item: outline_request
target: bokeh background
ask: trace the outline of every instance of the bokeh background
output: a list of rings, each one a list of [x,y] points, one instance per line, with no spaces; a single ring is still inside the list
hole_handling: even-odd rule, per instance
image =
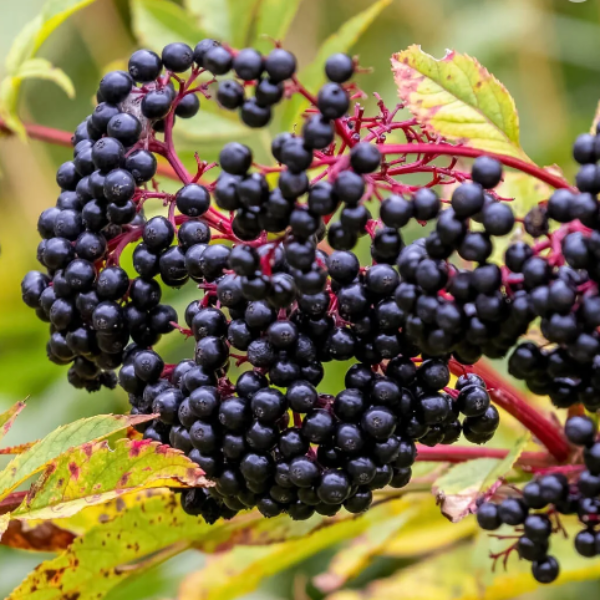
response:
[[[359,83],[367,92],[378,91],[391,106],[397,98],[389,67],[389,55],[415,43],[438,58],[449,48],[475,56],[508,87],[520,112],[523,149],[540,165],[559,164],[567,176],[573,176],[574,164],[570,156],[570,144],[579,132],[588,130],[600,96],[600,1],[552,0],[393,0],[352,48],[364,66],[372,67],[373,73],[360,76]],[[21,302],[19,284],[24,272],[36,268],[37,215],[55,202],[57,192],[53,174],[60,163],[70,158],[68,150],[33,141],[25,144],[13,137],[2,137],[0,147],[0,411],[28,396],[28,406],[5,441],[9,444],[37,439],[61,424],[92,414],[127,411],[126,394],[118,390],[90,395],[67,386],[64,369],[46,361],[45,352],[47,330]],[[96,85],[105,70],[121,63],[144,40],[133,20],[128,0],[98,0],[62,24],[44,45],[39,54],[64,70],[73,81],[78,95],[70,101],[59,88],[48,82],[30,80],[23,85],[20,103],[21,119],[71,131],[92,110]],[[297,56],[301,66],[311,63],[321,42],[349,18],[372,4],[369,0],[303,0],[284,43]],[[129,600],[174,597],[182,575],[202,565],[203,557],[190,552],[117,589],[108,598]],[[322,571],[335,550],[328,550],[267,581],[252,597],[264,599],[316,599],[324,596],[310,583],[312,576]],[[0,79],[5,57],[15,36],[43,4],[43,0],[0,0]],[[181,139],[184,158],[191,160],[193,148],[209,159],[217,153],[219,135],[249,135],[231,121],[222,123],[223,131],[205,128],[206,122],[189,127]],[[0,593],[3,597],[44,557],[0,548]],[[513,597],[525,600],[562,598],[581,594],[598,595],[600,586],[596,580],[549,588]],[[356,588],[406,565],[408,559],[382,559],[353,584]],[[170,363],[190,353],[179,337],[161,342]],[[171,298],[181,313],[194,294],[191,286]],[[334,392],[340,374],[334,372],[324,383],[325,390]],[[267,139],[257,141],[264,149]]]

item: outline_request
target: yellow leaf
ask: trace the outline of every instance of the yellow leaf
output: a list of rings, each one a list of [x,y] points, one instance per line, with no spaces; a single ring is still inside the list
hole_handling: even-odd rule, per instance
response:
[[[8,410],[0,414],[0,439],[2,439],[8,432],[11,428],[16,418],[19,414],[25,407],[25,402],[21,401],[15,404]]]
[[[504,86],[479,63],[474,58],[451,51],[440,61],[422,51],[419,46],[413,45],[406,50],[392,56],[392,68],[399,96],[421,125],[431,132],[452,141],[492,152],[513,156],[531,162],[521,147],[519,139],[519,120],[514,101]]]
[[[329,526],[320,528],[310,535],[296,541],[290,541],[265,548],[255,548],[251,549],[236,547],[230,552],[212,561],[203,569],[187,577],[180,587],[178,600],[228,600],[256,589],[262,580],[293,565],[323,549],[360,535],[377,523],[384,523],[404,512],[410,504],[402,499],[385,503],[374,507],[361,516],[355,517],[344,515],[325,521]]]
[[[90,442],[103,439],[118,431],[125,429],[131,425],[148,420],[148,417],[135,417],[119,415],[100,415],[93,417],[79,420],[60,427],[19,455],[15,456],[0,474],[0,499],[5,497],[19,485],[31,476],[39,472],[51,461],[73,447]]]
[[[210,485],[197,465],[180,451],[165,445],[147,440],[132,440],[121,439],[112,450],[106,441],[87,444],[73,449],[48,464],[44,474],[31,489],[26,499],[17,510],[12,513],[13,517],[42,519],[74,514],[89,504],[100,503],[136,489],[171,487],[205,487]]]
[[[489,554],[490,538],[482,532],[473,543],[465,543],[408,568],[399,570],[391,577],[374,582],[359,592],[343,592],[329,596],[326,600],[389,600],[394,597],[409,600],[510,600],[542,587],[531,575],[531,563],[519,559],[513,551],[507,567],[505,572],[500,563],[494,572]],[[564,583],[597,578],[600,574],[600,559],[585,559],[573,550],[573,534],[582,526],[573,518],[568,522],[569,539],[556,535],[552,536],[550,554],[557,558],[561,567],[560,575],[553,585],[557,586]],[[504,548],[511,544],[511,540],[502,540],[500,545]]]
[[[185,514],[180,506],[178,496],[163,489],[148,497],[147,493],[112,502],[112,514],[106,519],[102,518],[81,537],[77,538],[67,550],[55,558],[43,562],[13,591],[7,600],[99,600],[130,576],[141,574],[149,568],[193,546],[204,553],[222,552],[234,546],[244,545],[269,544],[289,538],[300,538],[303,543],[310,531],[323,524],[323,517],[316,517],[310,521],[294,522],[286,516],[266,520],[258,511],[242,513],[230,521],[220,520],[213,525],[207,525],[202,519]],[[53,523],[66,529],[70,519],[55,519]],[[98,507],[91,507],[90,512],[97,514]],[[120,501],[125,502],[119,509]],[[259,554],[261,549],[254,549]]]
[[[439,550],[460,540],[473,535],[478,531],[477,523],[474,518],[464,519],[458,523],[452,523],[442,515],[438,506],[436,506],[434,498],[430,497],[419,505],[419,510],[410,519],[382,549],[383,554],[400,558],[411,558]]]
[[[422,495],[412,495],[409,500],[405,498],[406,510],[395,516],[375,524],[339,551],[333,558],[326,572],[321,574],[314,578],[315,585],[323,592],[327,593],[339,588],[349,580],[357,576],[366,568],[376,556],[383,553],[390,542],[404,526],[419,512],[415,501],[423,499]]]

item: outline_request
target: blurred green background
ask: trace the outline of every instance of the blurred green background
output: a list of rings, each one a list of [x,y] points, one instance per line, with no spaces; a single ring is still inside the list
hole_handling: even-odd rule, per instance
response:
[[[523,149],[540,165],[558,164],[570,178],[575,170],[569,148],[577,133],[588,130],[600,95],[600,3],[595,0],[576,2],[564,0],[393,0],[353,47],[351,54],[358,54],[362,65],[374,68],[371,74],[358,77],[365,92],[377,91],[393,107],[397,98],[389,66],[389,55],[415,43],[439,58],[448,47],[474,56],[507,86],[520,112]],[[45,357],[47,330],[21,302],[19,284],[24,272],[37,268],[35,253],[38,238],[35,225],[40,211],[54,203],[57,193],[53,174],[60,163],[70,158],[69,151],[38,142],[23,143],[15,138],[0,138],[0,411],[28,396],[28,406],[7,438],[8,445],[38,438],[59,425],[91,414],[126,411],[126,395],[119,390],[90,395],[67,386],[64,369],[48,362]],[[97,83],[108,66],[121,63],[139,45],[128,0],[98,0],[65,22],[47,41],[39,54],[64,70],[74,83],[78,96],[70,101],[59,88],[46,81],[26,81],[21,89],[20,114],[23,120],[71,131],[90,112]],[[349,18],[372,4],[369,0],[302,0],[284,44],[297,55],[301,67],[312,62],[321,42]],[[190,552],[109,595],[112,600],[174,597],[181,575],[202,564],[202,556]],[[16,35],[42,5],[44,0],[0,0],[0,64]],[[330,556],[330,551],[274,578],[253,596],[257,598],[309,598],[297,592],[296,579],[320,573]],[[0,594],[7,593],[44,557],[0,548]],[[218,146],[208,141],[201,124],[183,132],[184,159],[190,160],[194,148],[205,158],[214,158]],[[568,594],[598,594],[600,587],[596,581],[544,589],[519,598],[564,598]],[[191,353],[191,342],[184,346],[180,337],[162,342],[169,363]],[[359,584],[392,571],[403,563],[385,560]],[[190,285],[171,299],[181,313],[195,292]],[[323,385],[335,392],[334,374]],[[309,585],[312,598],[320,595]],[[238,130],[230,124],[232,135]]]

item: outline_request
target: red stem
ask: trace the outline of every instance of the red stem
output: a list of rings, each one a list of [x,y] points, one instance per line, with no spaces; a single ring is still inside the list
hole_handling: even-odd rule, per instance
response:
[[[72,147],[71,140],[71,135],[69,132],[35,124],[24,124],[25,130],[28,136],[32,139],[67,147]],[[159,164],[157,168],[157,173],[162,176],[172,179],[180,179],[171,166],[164,164]],[[0,131],[6,134],[13,134],[14,132],[8,128],[4,120],[0,119]]]
[[[510,451],[503,449],[476,447],[448,446],[442,446],[430,447],[418,445],[417,461],[424,462],[441,462],[458,463],[480,458],[493,458],[504,459]],[[540,468],[548,468],[553,462],[552,456],[547,453],[541,452],[523,452],[517,461],[518,465]]]
[[[495,404],[504,409],[526,427],[548,450],[559,462],[564,462],[569,456],[570,450],[561,430],[555,423],[546,417],[528,403],[526,399],[508,381],[501,379],[496,371],[484,361],[479,361],[474,367],[465,367],[454,360],[450,360],[449,366],[453,374],[460,376],[466,371],[474,372],[485,380],[490,395]]]
[[[378,146],[382,154],[418,154],[462,156],[475,158],[484,155],[494,157],[505,165],[517,169],[534,177],[542,181],[555,188],[571,188],[567,181],[534,164],[509,156],[494,153],[480,149],[463,146],[454,146],[446,144],[422,143],[414,144],[384,144]]]

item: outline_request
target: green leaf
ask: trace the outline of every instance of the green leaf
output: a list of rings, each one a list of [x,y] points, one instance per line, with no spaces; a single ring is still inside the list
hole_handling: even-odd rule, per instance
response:
[[[53,66],[48,60],[40,58],[33,58],[24,62],[18,70],[15,77],[21,80],[34,78],[52,81],[58,85],[67,95],[71,99],[75,97],[75,90],[71,79],[60,69]]]
[[[312,63],[300,72],[298,78],[309,92],[316,93],[318,89],[325,81],[324,65],[326,60],[331,54],[339,52],[347,52],[367,29],[383,9],[390,4],[392,0],[378,0],[365,10],[345,22],[336,33],[332,34],[321,46],[315,59]],[[291,130],[294,125],[299,123],[302,112],[308,107],[308,102],[297,93],[286,104],[283,112],[280,130],[285,131]]]
[[[191,547],[207,553],[222,552],[236,545],[270,544],[289,538],[303,538],[325,521],[322,517],[315,517],[309,521],[295,522],[285,516],[267,520],[256,511],[239,515],[230,521],[219,521],[213,525],[207,525],[202,519],[186,515],[181,508],[177,496],[165,490],[134,494],[138,503],[129,503],[125,510],[129,496],[111,502],[113,509],[98,515],[101,506],[90,507],[90,511],[97,515],[97,524],[88,529],[85,535],[75,540],[69,549],[56,558],[46,561],[36,568],[8,598],[12,600],[63,600],[67,598],[81,600],[99,600],[130,575],[139,575],[152,566]],[[56,519],[53,523],[69,531],[68,519]]]
[[[22,29],[13,43],[6,59],[7,72],[14,75],[25,61],[33,57],[52,32],[74,13],[91,4],[95,0],[47,0],[40,13]]]
[[[209,485],[202,472],[185,454],[171,447],[147,440],[134,440],[120,439],[111,449],[106,441],[86,444],[68,451],[47,465],[45,472],[31,489],[23,504],[12,513],[14,518],[41,519],[74,514],[89,504],[101,503],[133,490],[166,487],[203,487]]]
[[[596,107],[596,109],[590,130],[591,135],[596,135],[598,123],[600,123],[600,101],[599,101]]]
[[[194,118],[187,121],[184,127],[175,130],[175,135],[183,142],[194,142],[197,149],[197,143],[222,143],[225,141],[236,140],[241,137],[257,137],[257,132],[243,125],[239,119],[237,113],[232,114],[220,109],[215,109],[213,102],[206,101]]]
[[[449,51],[443,59],[437,60],[422,51],[419,46],[413,45],[406,50],[392,56],[392,68],[399,96],[420,124],[430,132],[455,142],[459,142],[468,146],[511,156],[531,162],[520,145],[519,120],[514,101],[504,86],[476,60],[468,56]]]
[[[453,522],[459,521],[475,510],[475,501],[479,495],[489,490],[494,486],[510,471],[530,440],[530,433],[526,432],[512,447],[504,459],[482,458],[468,461],[455,465],[435,481],[433,490],[441,507],[442,513]]]
[[[527,445],[531,440],[531,434],[528,429],[511,447],[508,453],[487,475],[483,482],[481,489],[484,492],[488,490],[508,473],[512,468],[523,452]]]
[[[211,36],[219,40],[227,42],[237,48],[242,48],[249,44],[250,40],[249,34],[252,23],[261,0],[212,0],[208,2],[204,0],[185,0],[186,7],[198,20],[202,28]]]
[[[364,514],[357,517],[345,515],[326,522],[331,524],[327,527],[321,527],[309,536],[297,540],[262,548],[252,548],[236,547],[230,552],[214,560],[205,568],[187,577],[180,587],[179,600],[229,600],[252,591],[258,587],[262,580],[338,543],[357,537],[376,524],[386,523],[406,510],[408,506],[404,500],[396,500],[373,507]]]
[[[116,432],[138,423],[148,420],[148,417],[136,417],[120,415],[100,415],[93,417],[79,420],[61,427],[54,431],[21,454],[17,455],[5,468],[0,474],[0,499],[5,497],[20,484],[31,476],[40,471],[50,462],[71,448],[87,443],[105,438]]]
[[[273,48],[272,40],[280,41],[284,40],[288,30],[298,10],[301,0],[262,0],[257,17],[254,39],[251,46],[262,52],[267,53]]]
[[[170,43],[177,41],[185,42],[193,48],[202,39],[206,36],[203,30],[199,28],[189,14],[179,6],[169,0],[131,0],[133,30],[140,44],[145,47],[156,51],[160,54],[163,47]]]
[[[29,78],[39,78],[52,81],[61,87],[70,98],[74,97],[75,92],[71,81],[61,69],[54,68],[49,61],[34,57],[41,46],[53,31],[71,15],[75,12],[91,4],[95,0],[47,0],[39,14],[23,28],[14,41],[8,54],[5,63],[7,75],[0,84],[0,115],[8,127],[25,140],[25,130],[17,114],[19,94],[22,81]]]
[[[534,206],[538,205],[540,202],[548,199],[552,192],[551,188],[546,184],[526,174],[514,171],[505,171],[502,182],[495,190],[501,198],[512,199],[509,205],[513,210],[516,215],[525,215]],[[494,245],[490,261],[494,262],[499,265],[503,264],[505,252],[508,247],[514,240],[514,235],[507,235],[507,236],[495,238]]]
[[[6,435],[11,428],[16,418],[19,414],[26,406],[25,402],[21,401],[15,404],[8,410],[0,414],[0,440]]]

